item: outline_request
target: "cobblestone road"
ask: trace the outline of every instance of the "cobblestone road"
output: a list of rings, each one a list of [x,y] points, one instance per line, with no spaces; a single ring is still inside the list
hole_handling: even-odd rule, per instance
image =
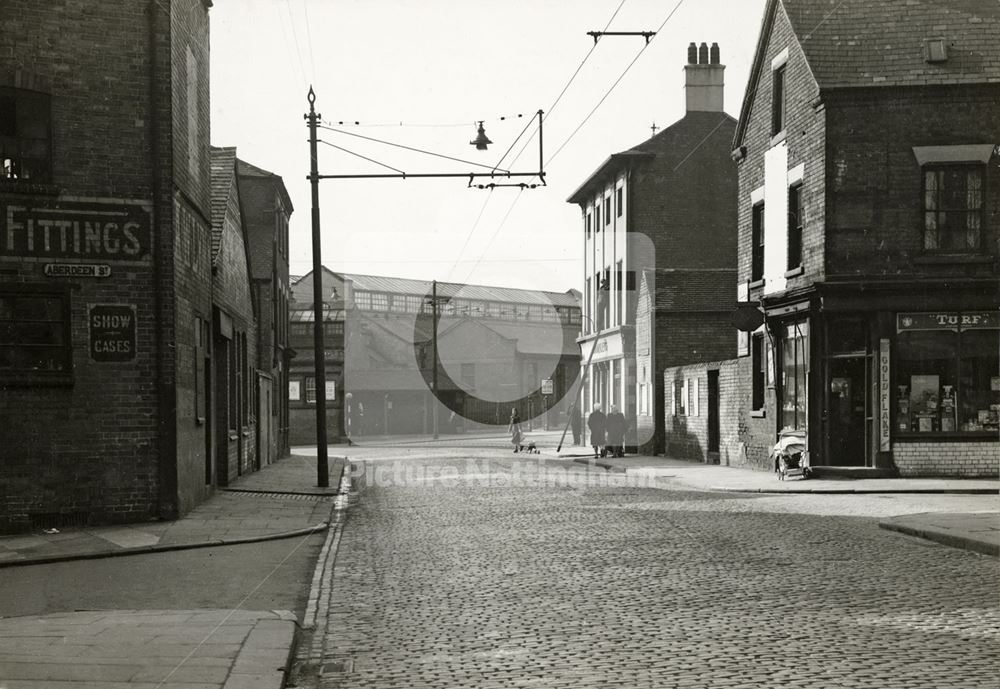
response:
[[[626,478],[562,464],[553,473],[533,475],[509,458],[475,462],[411,457],[405,465],[408,476],[378,463],[366,463],[366,485],[349,513],[336,561],[330,611],[323,640],[324,672],[318,683],[324,688],[525,687],[847,687],[995,689],[1000,686],[1000,568],[996,559],[939,546],[879,529],[865,511],[879,512],[878,496],[851,501],[842,496],[752,497],[628,485]]]

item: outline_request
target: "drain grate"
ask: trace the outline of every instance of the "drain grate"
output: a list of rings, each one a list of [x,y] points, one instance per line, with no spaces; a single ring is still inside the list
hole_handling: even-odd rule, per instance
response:
[[[34,529],[45,528],[59,528],[84,527],[89,525],[91,516],[89,512],[60,512],[40,513],[29,513],[29,520],[30,528]]]
[[[283,500],[298,500],[309,501],[332,500],[338,496],[334,493],[310,493],[288,492],[275,492],[232,489],[221,489],[225,493],[242,497]]]

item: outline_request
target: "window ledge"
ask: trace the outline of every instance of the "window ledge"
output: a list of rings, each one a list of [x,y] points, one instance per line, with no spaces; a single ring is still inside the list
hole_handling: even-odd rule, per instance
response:
[[[234,431],[230,430],[229,435],[229,440],[237,440],[238,438],[238,434]]]
[[[781,143],[785,141],[787,131],[788,130],[784,129],[779,132],[771,137],[770,142],[770,146],[774,146]]]
[[[913,261],[917,264],[988,264],[994,262],[994,257],[989,255],[981,254],[953,254],[943,253],[939,254],[927,253],[914,257]]]
[[[766,418],[766,410],[762,409],[756,410],[751,410],[749,415],[753,418]]]
[[[766,283],[763,278],[754,281],[751,281],[748,285],[748,289],[753,289],[761,287]]]
[[[803,274],[804,269],[800,264],[800,266],[787,270],[784,274],[784,278],[791,278]]]
[[[74,387],[74,379],[72,374],[45,375],[30,373],[18,374],[14,373],[0,377],[0,389],[4,388],[23,387]]]

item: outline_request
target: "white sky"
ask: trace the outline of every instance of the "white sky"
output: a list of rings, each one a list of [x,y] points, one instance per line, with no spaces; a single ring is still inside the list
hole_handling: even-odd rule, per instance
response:
[[[237,147],[238,157],[282,176],[296,209],[291,220],[291,273],[300,276],[312,268],[308,133],[303,117],[309,84],[315,88],[317,110],[329,123],[349,122],[348,131],[491,166],[497,162],[538,109],[548,111],[594,43],[587,31],[602,30],[622,3],[608,31],[657,30],[678,0],[497,0],[493,2],[448,0],[216,0],[212,12],[212,144]],[[604,37],[544,123],[544,154],[548,187],[522,191],[515,188],[469,189],[465,179],[321,180],[322,264],[346,272],[561,291],[582,286],[582,228],[578,208],[565,200],[609,155],[649,138],[653,121],[662,129],[684,114],[683,70],[688,42],[718,42],[726,72],[725,110],[737,118],[765,0],[681,0],[678,9],[599,108],[562,150],[556,153],[645,45],[642,37]],[[319,138],[409,173],[486,171],[480,168],[376,144],[321,129]],[[320,143],[318,155],[320,174],[363,174],[389,171]],[[513,171],[535,172],[539,163],[536,137],[512,167],[508,161],[522,148],[523,137],[503,164]],[[493,143],[485,153],[469,145],[480,119]]]

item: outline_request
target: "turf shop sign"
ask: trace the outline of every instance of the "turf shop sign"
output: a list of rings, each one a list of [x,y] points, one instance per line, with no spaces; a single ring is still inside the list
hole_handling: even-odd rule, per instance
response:
[[[147,207],[139,204],[47,200],[34,201],[10,200],[0,205],[0,258],[68,258],[97,260],[140,261],[149,260],[151,251],[152,223],[151,214]]]
[[[136,306],[132,304],[91,304],[88,309],[88,319],[90,351],[90,358],[97,362],[118,362],[134,360],[136,350]]]

